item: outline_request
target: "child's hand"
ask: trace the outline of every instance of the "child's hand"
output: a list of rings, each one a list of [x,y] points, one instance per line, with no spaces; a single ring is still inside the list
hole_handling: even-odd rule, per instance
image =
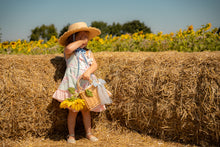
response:
[[[84,44],[87,44],[88,42],[88,38],[87,37],[83,39],[82,39]]]
[[[85,37],[80,40],[81,42],[82,43],[80,47],[83,48],[87,46],[88,42],[88,37]]]
[[[90,75],[92,74],[88,72],[84,72],[83,76],[82,74],[82,79],[86,80],[90,80]]]
[[[84,39],[86,40],[81,40],[81,44],[82,43],[80,47],[81,48],[83,48],[87,46],[88,40],[89,39]]]

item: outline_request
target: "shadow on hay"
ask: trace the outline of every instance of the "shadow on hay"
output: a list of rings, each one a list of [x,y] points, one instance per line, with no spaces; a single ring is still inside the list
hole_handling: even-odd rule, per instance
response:
[[[65,57],[57,56],[56,57],[51,59],[50,61],[56,70],[54,74],[54,78],[55,82],[58,82],[58,80],[62,80],[64,76],[66,68],[66,62],[64,58]]]
[[[47,136],[45,137],[56,141],[59,140],[66,139],[67,134],[68,136],[67,118],[68,114],[68,110],[64,110],[59,108],[59,104],[61,103],[54,99],[52,99],[51,103],[48,105],[47,110],[50,115],[50,119],[52,122],[52,124],[50,130],[49,129]],[[53,66],[54,66],[55,70],[54,76],[53,77],[55,82],[58,82],[62,80],[64,76],[66,68],[66,62],[64,58],[65,57],[57,56],[56,57],[51,59],[50,61]],[[83,125],[79,125],[84,123],[82,121],[82,116],[80,112],[77,117],[76,124],[76,133],[78,132],[82,132],[83,128],[84,129]]]
[[[52,122],[51,127],[48,131],[47,136],[46,134],[45,138],[49,138],[51,140],[58,141],[67,139],[68,133],[67,120],[68,110],[60,109],[59,106],[60,103],[54,99],[53,99],[51,103],[48,105],[47,109],[50,119]],[[79,112],[76,119],[76,124],[75,128],[76,140],[77,140],[84,138],[86,136],[85,131],[85,129],[83,123],[83,118],[81,112]],[[93,119],[97,118],[97,113],[95,113],[91,112],[92,122],[92,128],[96,127],[95,126],[95,122]]]
[[[51,103],[48,105],[47,109],[51,122],[52,122],[51,127],[48,131],[47,136],[46,134],[45,138],[49,138],[50,140],[59,141],[67,138],[68,132],[67,122],[68,110],[64,109],[60,109],[59,106],[60,102],[56,101],[58,100],[53,99]],[[82,118],[82,114],[79,112],[77,116],[76,123],[75,131],[76,135],[76,139],[84,138],[82,137],[85,136],[83,122]]]
[[[48,132],[48,133],[45,138],[48,138],[52,140],[57,141],[62,140],[67,138],[68,132],[67,122],[68,110],[61,109],[59,108],[60,102],[54,99],[52,99],[51,103],[48,105],[47,110],[49,117],[52,122],[51,127]],[[57,56],[56,57],[51,59],[50,61],[53,66],[54,66],[55,70],[54,76],[53,77],[55,82],[58,82],[62,80],[64,76],[66,68],[66,62],[64,58],[65,57]],[[85,137],[85,133],[84,129],[83,120],[81,112],[79,112],[76,119],[76,125],[75,129],[76,139],[80,139]],[[98,116],[94,113],[91,113],[91,115],[92,119]],[[94,121],[92,121],[92,126],[94,126]]]

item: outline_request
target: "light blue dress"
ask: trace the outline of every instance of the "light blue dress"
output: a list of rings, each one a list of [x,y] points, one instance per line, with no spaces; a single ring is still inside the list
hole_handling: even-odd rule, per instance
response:
[[[71,96],[71,95],[68,90],[69,87],[71,87],[75,88],[76,92],[78,92],[76,84],[77,83],[77,79],[92,65],[93,60],[94,59],[90,57],[91,53],[91,50],[89,50],[89,54],[87,56],[86,54],[86,50],[84,49],[79,48],[67,59],[66,60],[67,67],[65,73],[65,74],[58,88],[53,95],[53,98],[59,101],[60,102],[64,101],[66,98],[70,98]],[[85,80],[81,79],[80,82],[80,86],[84,89],[88,87],[90,85],[88,80]],[[92,111],[99,112],[105,110],[105,105],[100,105],[90,111]],[[93,80],[97,80],[96,76],[93,74],[92,73],[90,78]]]

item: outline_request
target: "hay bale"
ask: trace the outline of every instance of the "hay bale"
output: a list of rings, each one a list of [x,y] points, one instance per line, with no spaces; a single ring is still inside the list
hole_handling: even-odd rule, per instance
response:
[[[117,54],[114,58],[110,58],[109,73],[106,78],[113,92],[114,98],[114,103],[109,109],[110,118],[119,122],[125,126],[143,133],[151,134],[160,138],[167,140],[175,140],[181,142],[194,143],[199,144],[210,143],[219,144],[220,128],[220,72],[220,52],[187,53],[169,52],[165,52],[163,53],[146,54],[139,53],[125,54]]]
[[[220,133],[220,115],[219,111],[220,103],[219,99],[220,97],[219,87],[220,81],[220,52],[186,53],[173,52],[151,53],[135,53],[125,52],[121,53],[103,52],[94,54],[99,65],[99,69],[96,73],[97,76],[106,80],[108,84],[108,88],[112,91],[114,103],[108,107],[105,112],[110,120],[119,122],[121,125],[140,132],[153,135],[166,140],[173,140],[181,142],[202,144],[206,142],[210,144],[218,144]],[[67,134],[67,128],[66,121],[67,111],[59,109],[59,103],[51,98],[53,93],[57,88],[63,76],[65,69],[65,62],[61,55],[32,55],[28,56],[22,55],[1,55],[0,58],[0,113],[1,111],[0,123],[1,139],[10,138],[14,139],[21,138],[28,136],[50,136],[55,133],[62,136]],[[98,116],[96,112],[93,116]],[[82,121],[79,117],[78,122]]]
[[[1,87],[0,94],[1,98],[0,101],[1,105],[0,109],[1,113],[1,119],[0,123],[1,131],[1,138],[24,138],[29,135],[34,136],[40,136],[45,135],[49,132],[53,125],[57,126],[58,129],[65,130],[62,124],[66,124],[65,120],[63,120],[66,114],[64,111],[59,109],[58,106],[59,105],[56,101],[52,101],[51,96],[54,91],[57,84],[53,78],[55,70],[50,62],[50,58],[53,58],[54,56],[47,56],[42,55],[36,56],[14,55],[1,55],[0,60],[0,79],[1,79],[0,83]],[[52,124],[57,123],[59,124]]]
[[[36,136],[34,137],[43,136],[53,138],[57,136],[67,136],[68,132],[67,125],[67,117],[68,111],[59,108],[59,104],[56,100],[52,99],[52,95],[58,87],[64,75],[66,66],[64,58],[60,55],[29,55],[31,56],[23,55],[1,55],[0,58],[0,108],[1,115],[0,118],[0,140],[8,138],[15,139],[21,139],[25,138],[29,136]],[[81,113],[77,119],[77,126],[76,130],[83,134],[84,130]],[[92,117],[95,117],[97,114],[92,113]]]

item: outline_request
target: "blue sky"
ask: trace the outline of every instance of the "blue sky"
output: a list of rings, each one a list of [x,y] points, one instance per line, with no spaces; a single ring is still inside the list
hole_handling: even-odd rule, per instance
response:
[[[92,21],[103,21],[111,24],[114,22],[118,22],[122,24],[129,21],[136,20],[143,22],[155,33],[162,31],[165,33],[175,32],[180,29],[185,29],[192,24],[196,29],[208,23],[212,23],[212,28],[216,27],[220,27],[220,21],[219,17],[220,11],[220,0],[0,0],[0,25],[3,41],[10,40],[24,39],[29,40],[28,36],[31,34],[31,29],[33,29],[37,26],[54,24],[58,32],[68,23],[74,23],[79,21],[83,21],[90,25]]]

